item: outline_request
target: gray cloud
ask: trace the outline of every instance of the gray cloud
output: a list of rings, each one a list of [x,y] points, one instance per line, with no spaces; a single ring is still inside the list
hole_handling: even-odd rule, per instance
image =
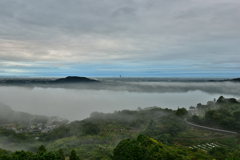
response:
[[[199,62],[203,68],[206,64],[211,64],[209,69],[219,62],[224,65],[233,61],[239,61],[238,53],[240,49],[239,47],[240,35],[239,31],[240,21],[239,1],[233,0],[215,0],[210,2],[185,0],[181,1],[158,1],[154,0],[128,1],[122,0],[112,1],[102,0],[104,1],[50,0],[35,1],[29,0],[2,0],[0,3],[2,9],[0,11],[0,60],[26,62],[54,62],[65,63],[69,62],[94,63],[97,61],[104,63],[111,61],[112,63],[139,64],[153,63],[153,68],[156,62],[161,63],[165,62],[170,63],[185,63],[185,60],[192,64]]]

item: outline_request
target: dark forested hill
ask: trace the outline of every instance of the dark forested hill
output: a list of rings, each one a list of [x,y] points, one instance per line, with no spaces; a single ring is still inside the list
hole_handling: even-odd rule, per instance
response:
[[[68,77],[56,79],[54,78],[4,78],[0,80],[0,85],[22,85],[27,86],[48,85],[61,84],[78,83],[91,83],[98,82],[100,81],[84,77],[70,76],[68,76]]]
[[[61,78],[51,82],[52,83],[78,83],[85,82],[83,83],[95,82],[99,82],[99,81],[92,79],[91,79],[84,77],[70,76],[69,76],[65,78]]]

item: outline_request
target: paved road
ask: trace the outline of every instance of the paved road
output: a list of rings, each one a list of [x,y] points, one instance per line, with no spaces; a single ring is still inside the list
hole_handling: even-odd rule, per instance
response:
[[[224,130],[217,129],[203,126],[198,125],[191,123],[187,121],[187,118],[185,118],[185,122],[190,125],[197,127],[206,129],[219,132],[231,134],[237,134],[237,132],[235,132]]]

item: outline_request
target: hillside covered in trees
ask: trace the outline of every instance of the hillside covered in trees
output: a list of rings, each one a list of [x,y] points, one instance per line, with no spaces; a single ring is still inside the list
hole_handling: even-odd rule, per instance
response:
[[[138,160],[145,159],[227,159],[240,159],[240,138],[239,134],[226,134],[194,127],[187,124],[184,119],[186,119],[192,123],[204,126],[239,132],[239,118],[240,104],[236,99],[220,97],[215,101],[210,101],[205,105],[198,103],[196,107],[191,106],[189,110],[182,108],[175,110],[164,108],[155,107],[141,108],[137,110],[128,110],[116,111],[112,113],[93,112],[89,118],[80,121],[76,121],[66,124],[62,124],[50,131],[46,132],[24,132],[18,133],[9,130],[3,127],[0,128],[0,159],[51,159],[77,159],[87,159],[92,160],[99,159],[134,159]]]

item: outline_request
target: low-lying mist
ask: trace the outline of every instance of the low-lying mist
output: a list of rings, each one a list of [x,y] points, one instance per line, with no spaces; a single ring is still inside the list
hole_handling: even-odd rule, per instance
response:
[[[189,106],[194,106],[198,103],[206,104],[210,100],[217,98],[222,95],[225,97],[231,97],[239,99],[240,91],[240,83],[222,82],[187,82],[124,82],[126,83],[106,84],[103,85],[99,84],[95,85],[89,84],[84,85],[82,84],[76,86],[76,84],[72,84],[73,86],[69,88],[64,87],[60,88],[48,86],[43,88],[39,87],[28,88],[22,87],[10,87],[4,86],[0,87],[0,101],[10,106],[13,110],[27,112],[33,114],[52,116],[58,116],[72,120],[80,120],[89,117],[90,113],[95,111],[102,112],[112,112],[125,109],[134,110],[139,107],[143,108],[152,106],[156,106],[164,108],[176,109],[179,107],[189,108]]]
[[[218,93],[225,94],[229,94],[239,96],[240,94],[240,83],[226,82],[137,82],[139,83],[133,82],[128,82],[127,84],[128,90],[132,91],[143,92],[148,92],[167,93],[173,93],[180,92],[178,93],[185,92],[199,90],[207,93],[214,94],[220,94]]]

